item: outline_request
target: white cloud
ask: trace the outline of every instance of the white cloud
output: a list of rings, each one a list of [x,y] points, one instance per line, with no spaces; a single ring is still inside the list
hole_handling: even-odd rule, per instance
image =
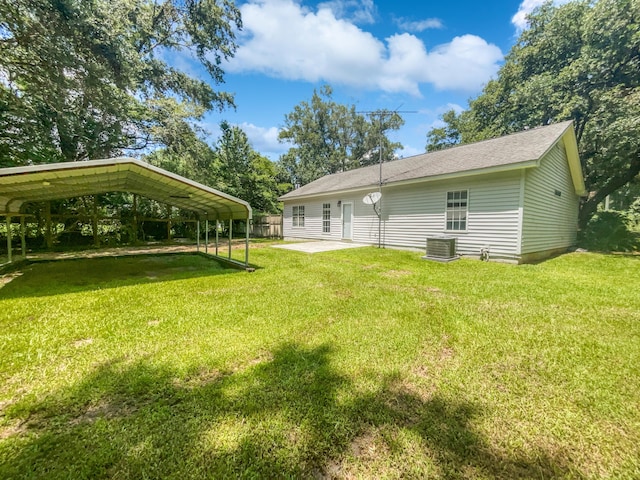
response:
[[[375,17],[377,13],[377,10],[372,0],[330,0],[330,1],[319,3],[317,7],[319,9],[328,9],[332,11],[337,18],[345,19],[357,24],[371,24],[375,23]]]
[[[413,156],[421,154],[425,152],[424,148],[415,148],[411,146],[403,146],[403,148],[399,150],[396,154],[399,158],[404,158]],[[425,142],[426,144],[426,139]]]
[[[277,156],[287,151],[292,145],[285,143],[280,143],[278,140],[279,129],[276,127],[263,127],[257,126],[251,123],[244,122],[238,125],[246,134],[254,150],[258,151],[268,156]]]
[[[448,125],[447,124],[447,123],[442,120],[441,118],[436,118],[438,119],[434,119],[431,123],[425,125],[424,130],[424,131],[428,133],[429,132],[433,129],[442,128]],[[426,141],[426,135],[425,137],[425,143]]]
[[[421,114],[428,117],[434,117],[439,116],[451,110],[453,110],[458,114],[465,110],[465,108],[456,103],[448,102],[448,103],[435,107],[437,108],[426,109],[422,109],[418,112]]]
[[[422,20],[417,21],[413,21],[403,18],[395,19],[395,23],[402,29],[409,32],[421,32],[428,29],[440,29],[444,27],[441,20],[437,18],[430,18]]]
[[[477,91],[492,76],[496,73],[499,67],[498,63],[504,56],[497,46],[488,43],[483,39],[474,35],[465,35],[453,38],[451,42],[437,46],[429,52],[421,41],[413,35],[405,33],[388,38],[389,56],[384,63],[385,76],[380,79],[381,85],[387,91],[403,91],[416,94],[419,83],[430,83],[440,90]]]
[[[233,124],[231,125],[241,128],[246,135],[253,149],[258,152],[274,160],[290,149],[292,145],[288,143],[281,143],[278,141],[279,127],[261,127],[248,122],[244,122],[240,124]],[[219,139],[222,134],[220,127],[219,121],[214,121],[210,119],[206,119],[195,123],[204,130],[210,140],[215,143]]]
[[[453,103],[447,103],[445,106],[441,107],[442,109],[439,113],[441,114],[446,112],[450,110],[454,110],[456,114],[460,114],[461,112],[465,110],[465,108],[457,104]]]
[[[442,90],[477,91],[498,69],[503,56],[499,48],[474,35],[463,35],[428,51],[421,40],[408,33],[394,35],[382,41],[348,21],[337,18],[329,3],[313,12],[290,0],[255,0],[241,7],[244,29],[239,39],[240,46],[235,56],[224,69],[229,72],[258,72],[277,78],[315,82],[323,81],[367,89],[379,89],[389,92],[402,92],[420,96],[420,84],[429,83]]]
[[[516,28],[518,33],[527,28],[528,24],[526,17],[529,14],[536,8],[544,4],[546,0],[523,0],[519,7],[519,8],[515,15],[511,19],[512,23]],[[556,5],[566,4],[571,0],[554,0],[552,3]]]
[[[367,33],[363,32],[351,23],[336,18],[330,9],[324,8],[315,13],[307,12],[290,0],[265,0],[264,2],[246,4],[241,8],[244,28],[250,35],[242,44],[229,64],[228,71],[257,71],[276,77],[291,79],[301,79],[313,82],[327,80],[350,84],[353,76],[363,76],[375,68],[384,50],[383,44]],[[360,58],[354,58],[354,52],[360,52]]]

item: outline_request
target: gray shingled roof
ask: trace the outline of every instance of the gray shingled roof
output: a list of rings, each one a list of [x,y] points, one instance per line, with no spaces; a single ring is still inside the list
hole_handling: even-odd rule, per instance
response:
[[[452,174],[461,174],[496,167],[516,167],[520,164],[538,160],[559,140],[567,129],[571,127],[572,120],[532,129],[497,138],[450,148],[445,150],[422,154],[385,163],[382,167],[382,183],[386,184]],[[380,171],[379,164],[325,176],[280,197],[280,200],[284,200],[333,192],[378,186]]]

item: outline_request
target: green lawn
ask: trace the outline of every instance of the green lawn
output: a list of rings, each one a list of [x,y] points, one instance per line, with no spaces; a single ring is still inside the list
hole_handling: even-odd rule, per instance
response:
[[[261,246],[250,253],[256,272],[230,270],[200,256],[113,258],[33,264],[0,290],[0,478],[327,478],[640,478],[640,257],[574,253],[534,265],[517,266],[466,260],[445,264],[421,261],[419,253],[365,248],[310,255]]]

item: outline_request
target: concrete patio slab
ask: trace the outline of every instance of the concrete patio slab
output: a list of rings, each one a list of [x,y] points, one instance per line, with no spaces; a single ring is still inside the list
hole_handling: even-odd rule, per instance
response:
[[[279,248],[309,253],[316,253],[337,250],[363,247],[368,245],[363,244],[334,241],[313,241],[311,242],[303,242],[279,245],[273,245],[274,248]]]

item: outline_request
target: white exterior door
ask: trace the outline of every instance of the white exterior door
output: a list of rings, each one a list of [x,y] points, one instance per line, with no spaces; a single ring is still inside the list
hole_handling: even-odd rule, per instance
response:
[[[342,203],[342,239],[346,239],[351,240],[352,238],[352,226],[353,222],[352,217],[353,217],[352,212],[352,203]]]

